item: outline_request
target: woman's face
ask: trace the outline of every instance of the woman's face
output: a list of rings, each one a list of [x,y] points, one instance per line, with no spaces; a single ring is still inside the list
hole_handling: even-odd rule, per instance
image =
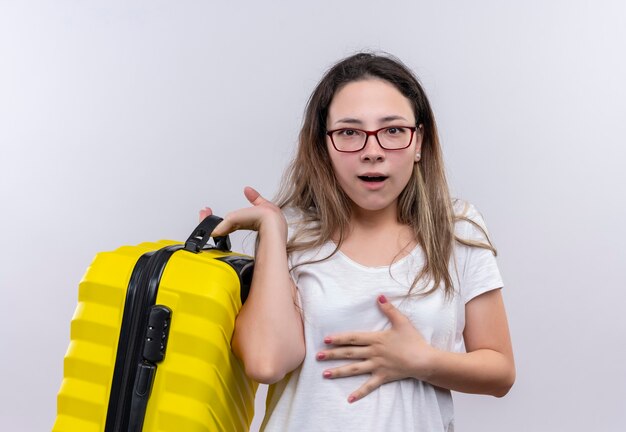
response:
[[[385,150],[379,144],[375,136],[369,136],[364,149],[351,153],[338,152],[327,135],[327,147],[336,177],[342,189],[352,201],[355,210],[397,212],[397,199],[411,177],[416,155],[420,151],[422,140],[422,126],[415,131],[408,148],[397,150]],[[416,127],[414,114],[410,101],[391,84],[381,79],[367,79],[349,83],[336,92],[329,107],[327,122],[327,130],[350,128],[373,131],[386,127]],[[349,130],[342,133],[348,136],[354,136],[355,132]],[[398,129],[389,129],[387,133],[394,134],[398,133]]]

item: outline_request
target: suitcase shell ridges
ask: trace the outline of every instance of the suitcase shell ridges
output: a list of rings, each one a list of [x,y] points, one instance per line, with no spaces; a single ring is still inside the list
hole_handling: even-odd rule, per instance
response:
[[[233,270],[229,265],[217,260],[213,260],[212,278],[201,277],[206,271],[204,254],[223,255],[215,250],[198,255],[184,252],[173,255],[163,274],[157,297],[157,304],[175,304],[176,319],[172,319],[166,358],[154,382],[153,393],[163,398],[148,407],[144,428],[148,430],[179,431],[187,430],[200,431],[247,431],[252,419],[256,384],[243,375],[243,368],[230,349],[224,351],[223,346],[230,346],[237,311],[241,308],[239,290],[224,290],[222,280],[232,276]],[[211,319],[207,319],[207,311],[211,311]],[[207,404],[203,399],[212,401]]]
[[[215,258],[239,254],[214,250],[205,250],[198,254],[181,250],[172,255],[161,277],[156,303],[172,308],[172,320],[165,359],[159,363],[144,421],[143,431],[248,431],[253,415],[256,384],[245,376],[242,365],[229,348],[236,315],[241,307],[238,275],[229,265]],[[53,431],[104,431],[128,283],[137,260],[145,253],[180,243],[168,240],[118,248],[114,251],[99,253],[88,268],[79,285],[79,301],[71,324],[70,343],[64,362],[64,378],[58,397],[58,412]]]

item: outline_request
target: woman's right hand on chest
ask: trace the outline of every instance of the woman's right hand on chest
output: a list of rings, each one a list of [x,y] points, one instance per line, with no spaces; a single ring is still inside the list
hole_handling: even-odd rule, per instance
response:
[[[245,187],[244,194],[252,206],[233,211],[226,214],[223,221],[214,229],[212,236],[224,236],[234,231],[243,229],[256,231],[260,233],[266,232],[272,232],[281,234],[286,242],[287,234],[287,224],[281,209],[270,201],[262,197],[256,190],[251,187]],[[200,221],[213,213],[211,209],[207,207],[200,211]]]

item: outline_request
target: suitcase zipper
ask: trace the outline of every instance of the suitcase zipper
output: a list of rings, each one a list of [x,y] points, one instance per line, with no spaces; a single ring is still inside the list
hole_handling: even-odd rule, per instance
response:
[[[116,361],[105,427],[105,432],[120,432],[141,431],[145,410],[156,368],[155,360],[161,360],[152,358],[146,361],[143,355],[145,340],[152,309],[155,304],[159,283],[165,267],[174,252],[183,249],[183,245],[173,245],[142,255],[133,270],[128,287],[119,339]],[[162,326],[168,330],[168,321],[171,313],[168,309],[165,320]],[[164,312],[156,312],[157,316]]]

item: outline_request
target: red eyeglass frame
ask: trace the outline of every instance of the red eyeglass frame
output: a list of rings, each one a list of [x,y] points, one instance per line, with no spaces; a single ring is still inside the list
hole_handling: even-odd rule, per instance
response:
[[[326,132],[326,134],[331,140],[331,142],[336,151],[344,153],[353,153],[361,151],[365,147],[370,136],[374,135],[379,146],[383,149],[388,151],[401,150],[408,148],[411,145],[415,131],[417,130],[417,126],[402,126],[398,125],[396,126],[392,125],[383,127],[374,131],[369,131],[361,129],[355,128],[340,128],[332,130]],[[339,150],[334,142],[332,134],[339,131],[343,131],[344,130],[352,130],[362,132],[366,134],[366,138],[362,147],[357,150]],[[399,148],[390,149],[383,146],[380,141],[377,135],[381,130],[396,128],[408,129],[411,131],[411,135],[407,145],[405,147]]]

